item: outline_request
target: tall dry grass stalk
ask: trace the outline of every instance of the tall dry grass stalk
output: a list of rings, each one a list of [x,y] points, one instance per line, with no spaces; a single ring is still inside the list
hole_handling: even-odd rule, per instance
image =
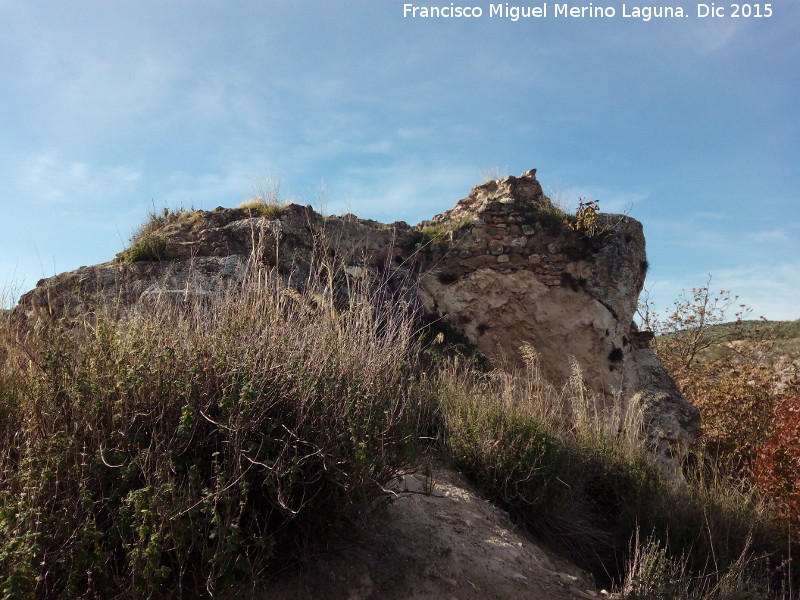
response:
[[[713,557],[706,569],[699,573],[693,572],[688,555],[671,556],[666,545],[652,535],[643,541],[638,530],[632,542],[624,579],[613,597],[622,600],[771,600],[784,597],[791,600],[792,594],[784,595],[784,590],[771,589],[770,576],[763,558],[754,557],[750,551],[750,539],[747,539],[740,555],[729,564],[721,565],[715,563]]]
[[[215,293],[163,294],[149,297],[117,321],[101,317],[86,323],[57,325],[39,340],[16,339],[5,325],[7,356],[0,356],[0,538],[0,591],[3,597],[69,597],[138,598],[222,596],[264,576],[276,561],[305,555],[364,515],[398,472],[413,460],[421,415],[415,384],[418,349],[413,312],[400,303],[388,303],[379,281],[351,280],[342,266],[320,259],[313,261],[304,281],[290,287],[282,275],[253,261],[244,281]]]
[[[626,598],[678,598],[719,599],[777,597],[746,594],[753,593],[776,594],[765,574],[770,567],[778,572],[787,550],[769,508],[750,487],[732,489],[721,474],[690,472],[687,486],[675,486],[661,479],[648,450],[641,408],[621,399],[602,409],[583,384],[583,374],[573,361],[571,379],[560,389],[546,381],[533,348],[525,347],[526,368],[514,373],[502,372],[478,373],[468,365],[453,363],[441,376],[440,412],[445,446],[454,461],[490,498],[507,509],[520,525],[563,550],[607,585],[624,578]],[[630,541],[642,531],[647,542]]]
[[[602,528],[610,520],[635,518],[628,508],[616,504],[630,495],[653,493],[660,481],[646,458],[644,442],[624,426],[639,419],[635,407],[601,409],[583,383],[582,374],[576,367],[568,384],[559,388],[547,382],[533,347],[522,347],[527,366],[522,371],[479,374],[468,366],[455,364],[442,375],[440,407],[445,435],[444,444],[458,467],[464,471],[490,496],[533,532],[566,550],[585,565],[606,568],[613,559],[616,532]],[[615,506],[605,507],[610,500]],[[632,429],[639,433],[641,426]]]

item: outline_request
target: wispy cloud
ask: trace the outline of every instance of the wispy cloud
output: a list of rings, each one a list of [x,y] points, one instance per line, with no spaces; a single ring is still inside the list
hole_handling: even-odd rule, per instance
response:
[[[467,196],[472,186],[480,183],[480,174],[476,168],[468,165],[453,165],[441,163],[424,164],[417,160],[407,160],[383,167],[366,169],[350,168],[338,179],[331,182],[331,212],[352,211],[359,215],[387,222],[405,220],[413,224],[449,209],[460,199]]]
[[[26,201],[41,204],[60,204],[69,203],[76,204],[118,198],[131,189],[142,176],[141,171],[132,165],[93,166],[85,162],[63,158],[58,151],[49,150],[21,159],[18,170],[18,181],[19,189]]]
[[[741,268],[721,270],[714,275],[717,284],[738,294],[742,302],[749,306],[758,307],[759,314],[754,316],[764,316],[771,319],[781,320],[794,320],[800,318],[800,304],[797,299],[800,288],[800,258],[791,261],[768,264],[749,265]]]
[[[614,188],[579,186],[566,186],[556,183],[545,188],[545,193],[557,204],[563,208],[575,209],[578,205],[579,199],[590,200],[599,200],[599,205],[602,212],[611,213],[625,213],[630,212],[634,205],[645,200],[649,197],[649,192],[643,191],[625,190]]]
[[[754,309],[753,318],[763,316],[772,320],[795,320],[800,318],[800,305],[796,299],[800,288],[800,259],[770,264],[758,263],[732,268],[714,270],[710,285],[712,293],[725,289],[738,297],[738,302]],[[662,279],[655,281],[647,280],[645,287],[650,293],[650,299],[656,303],[657,310],[664,312],[670,309],[682,290],[689,290],[706,284],[709,273],[698,271],[680,278]],[[735,309],[726,318],[735,319]]]
[[[787,242],[793,239],[797,240],[797,235],[800,234],[800,231],[796,231],[790,235],[789,231],[790,227],[782,227],[766,230],[758,231],[753,233],[752,236],[753,241],[760,243],[764,243]],[[795,230],[800,230],[800,227],[794,227]]]
[[[721,51],[729,45],[734,43],[744,27],[741,22],[745,19],[719,18],[710,18],[696,19],[687,29],[684,38],[685,42],[689,43],[698,54],[709,54]],[[688,10],[693,11],[697,10],[694,5]],[[730,7],[726,5],[724,9],[729,11]]]

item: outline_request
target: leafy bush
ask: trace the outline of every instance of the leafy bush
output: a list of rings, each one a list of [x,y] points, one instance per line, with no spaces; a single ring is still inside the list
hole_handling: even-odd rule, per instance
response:
[[[572,229],[588,237],[593,237],[604,232],[600,228],[598,220],[599,204],[599,200],[587,201],[580,197],[578,206],[574,218],[566,221],[567,225]]]
[[[0,409],[7,413],[0,427],[0,590],[3,598],[103,597],[166,598],[233,595],[240,582],[249,585],[279,560],[308,554],[365,512],[403,465],[412,459],[419,411],[413,390],[416,350],[412,335],[412,321],[400,307],[377,309],[367,291],[348,307],[334,306],[334,290],[309,281],[305,295],[286,288],[277,277],[258,272],[250,283],[213,300],[148,306],[119,322],[103,320],[83,331],[54,328],[41,343],[8,341],[26,360],[0,360]]]
[[[131,245],[119,255],[127,262],[152,261],[168,260],[172,255],[169,241],[158,232],[171,220],[175,219],[186,212],[180,209],[176,212],[171,211],[166,207],[159,213],[153,210],[149,214],[147,219],[131,237]]]
[[[764,446],[759,451],[754,464],[754,480],[767,496],[775,502],[780,514],[789,524],[793,531],[794,540],[800,533],[800,397],[795,396],[782,399],[777,403],[773,422],[773,433]]]
[[[777,397],[772,388],[771,371],[766,366],[752,363],[735,364],[727,359],[700,363],[674,378],[686,396],[701,412],[702,435],[701,444],[706,456],[732,475],[745,477],[758,448],[762,446],[772,431],[772,410]]]

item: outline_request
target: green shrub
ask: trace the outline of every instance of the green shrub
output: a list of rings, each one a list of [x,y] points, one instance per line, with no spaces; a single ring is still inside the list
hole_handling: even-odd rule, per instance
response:
[[[307,555],[366,511],[398,471],[412,459],[419,415],[413,387],[417,350],[412,335],[414,321],[399,308],[378,312],[365,289],[362,301],[343,308],[334,304],[334,290],[309,283],[306,295],[293,292],[268,274],[257,273],[257,281],[205,303],[148,305],[119,323],[103,320],[83,331],[54,329],[36,346],[25,346],[25,369],[0,365],[0,394],[15,430],[0,425],[3,444],[0,456],[0,596],[6,598],[78,597],[184,598],[233,596],[240,585],[250,586],[278,562]]]
[[[412,247],[418,245],[425,247],[442,243],[447,239],[448,233],[444,228],[436,227],[430,226],[432,227],[426,227],[414,232],[410,242]]]
[[[455,233],[463,229],[468,227],[474,223],[474,217],[470,215],[465,215],[452,221],[432,224],[415,231],[409,243],[412,248],[418,245],[425,247],[444,243],[446,241],[453,241]]]
[[[565,223],[570,222],[571,217],[559,208],[551,204],[548,208],[540,210],[533,211],[525,215],[524,222],[529,225],[533,225],[539,222],[544,228],[554,232],[560,231],[565,227]]]
[[[171,258],[170,245],[167,239],[155,233],[147,233],[133,239],[131,246],[122,253],[122,257],[126,262],[155,261],[167,260]]]
[[[165,207],[160,214],[151,210],[147,219],[132,236],[130,246],[119,255],[125,262],[156,261],[167,260],[172,258],[171,246],[169,241],[159,232],[167,223],[185,213],[182,208],[174,212]]]

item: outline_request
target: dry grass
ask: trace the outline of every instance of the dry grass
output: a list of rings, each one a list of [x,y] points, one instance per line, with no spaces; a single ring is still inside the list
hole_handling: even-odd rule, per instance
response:
[[[479,374],[469,367],[454,365],[442,375],[440,405],[444,443],[457,467],[531,532],[559,547],[606,585],[625,580],[629,590],[663,589],[666,584],[682,591],[662,597],[681,598],[686,589],[694,599],[778,597],[765,574],[788,556],[788,544],[769,506],[749,484],[734,487],[724,473],[706,468],[687,471],[688,485],[679,487],[662,480],[653,465],[641,429],[642,417],[636,405],[600,411],[582,383],[582,375],[576,367],[569,383],[559,390],[543,379],[534,351],[527,349],[528,368],[523,372]],[[638,545],[638,531],[644,532],[649,541]],[[747,596],[753,589],[764,590],[764,596]],[[711,593],[724,587],[730,595]],[[656,598],[657,594],[627,597]],[[650,579],[664,576],[667,583]]]
[[[249,216],[256,216],[271,219],[279,219],[284,210],[285,203],[281,195],[281,185],[280,178],[264,177],[266,178],[254,180],[253,188],[249,199],[240,204],[238,209],[244,212]]]
[[[12,350],[0,366],[0,443],[0,589],[4,598],[50,597],[191,597],[233,594],[239,583],[256,581],[278,560],[306,555],[367,510],[389,481],[412,459],[420,411],[413,393],[416,355],[412,318],[400,306],[385,307],[359,282],[350,282],[358,299],[344,305],[323,264],[299,292],[286,286],[275,273],[254,267],[247,283],[218,295],[181,303],[162,298],[116,322],[100,319],[78,337],[74,330],[52,329],[43,341],[23,341],[4,328],[5,344]]]

